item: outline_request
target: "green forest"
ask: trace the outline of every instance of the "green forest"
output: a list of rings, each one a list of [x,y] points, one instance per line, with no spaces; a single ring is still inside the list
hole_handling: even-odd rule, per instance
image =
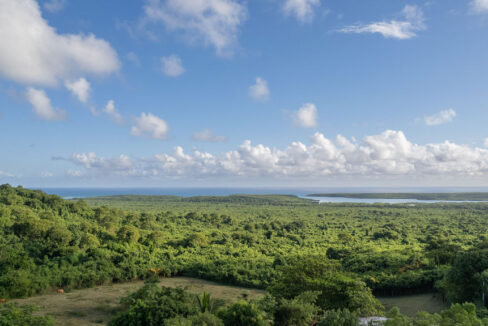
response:
[[[146,280],[147,285],[122,300],[121,310],[109,325],[357,325],[360,317],[387,316],[386,325],[488,325],[488,313],[484,299],[488,286],[488,205],[484,203],[396,204],[322,204],[293,196],[271,195],[236,195],[223,197],[123,196],[89,198],[82,200],[67,200],[38,191],[4,185],[0,187],[0,298],[8,303],[0,305],[0,325],[52,325],[53,319],[8,302],[12,299],[31,296],[59,289],[66,291],[104,284]],[[257,300],[240,300],[230,305],[213,298],[207,293],[195,295],[183,290],[156,286],[155,279],[173,276],[189,276],[221,283],[267,290],[267,297]],[[387,312],[376,297],[436,292],[452,307],[438,314],[420,313],[415,317],[407,317],[395,308]]]

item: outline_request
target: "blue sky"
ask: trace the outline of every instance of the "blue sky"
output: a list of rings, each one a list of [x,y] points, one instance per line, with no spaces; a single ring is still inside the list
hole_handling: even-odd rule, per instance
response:
[[[0,182],[30,186],[255,186],[332,186],[430,186],[434,185],[487,186],[488,159],[486,122],[488,118],[488,38],[488,0],[403,1],[387,0],[354,1],[340,0],[148,0],[144,1],[46,0],[0,0]]]

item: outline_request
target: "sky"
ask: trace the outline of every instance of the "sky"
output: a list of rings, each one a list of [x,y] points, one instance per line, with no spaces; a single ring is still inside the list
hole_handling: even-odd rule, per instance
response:
[[[446,0],[414,1],[384,0],[159,0],[124,1],[110,0],[0,0],[0,183],[40,187],[278,186],[488,186],[488,0]]]

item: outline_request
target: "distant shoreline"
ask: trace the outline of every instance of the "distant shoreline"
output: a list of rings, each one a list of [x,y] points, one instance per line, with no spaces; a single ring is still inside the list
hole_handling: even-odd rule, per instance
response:
[[[415,200],[431,200],[454,201],[488,201],[488,192],[459,192],[457,193],[316,193],[306,195],[309,197],[328,197],[335,198],[339,197],[341,198],[364,199],[399,199],[406,200],[410,199]]]

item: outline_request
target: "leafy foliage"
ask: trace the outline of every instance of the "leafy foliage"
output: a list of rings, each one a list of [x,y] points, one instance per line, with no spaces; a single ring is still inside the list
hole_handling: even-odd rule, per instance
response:
[[[452,302],[471,301],[481,305],[483,293],[488,296],[488,239],[488,205],[481,203],[467,203],[399,205],[375,204],[320,204],[292,196],[278,196],[240,195],[223,197],[121,196],[68,201],[42,192],[2,184],[0,188],[0,298],[26,297],[55,288],[71,289],[139,279],[156,279],[163,276],[186,275],[230,284],[267,289],[274,295],[277,304],[272,307],[262,307],[255,303],[247,303],[258,310],[264,321],[283,316],[302,322],[314,306],[321,310],[348,309],[362,315],[376,314],[382,309],[372,294],[395,295],[438,289]],[[167,296],[175,307],[160,312],[157,303],[136,298],[129,304],[132,315],[150,318],[189,318],[197,313],[214,314],[220,306],[212,307],[203,296],[199,307],[192,295],[189,301],[172,293]],[[296,297],[308,291],[320,292],[314,304],[295,301]],[[242,309],[242,317],[251,308],[242,303],[232,309]],[[162,290],[152,290],[156,297]]]
[[[227,310],[222,312],[220,315],[224,322],[224,326],[263,326],[267,325],[267,322],[263,316],[263,312],[259,309],[257,305],[244,301],[238,301],[230,306]]]
[[[431,314],[424,312],[419,312],[416,318],[413,319],[401,314],[398,308],[394,308],[387,314],[388,320],[383,324],[386,326],[425,326],[432,325],[453,326],[457,325],[468,326],[483,326],[488,325],[488,319],[480,319],[477,317],[475,304],[466,303],[464,304],[454,304],[448,309],[443,311],[439,314]]]
[[[283,297],[288,299],[293,298],[307,291],[318,291],[317,300],[317,305],[324,310],[335,309],[346,307],[350,309],[357,310],[362,314],[369,315],[377,313],[382,309],[381,305],[374,297],[370,289],[362,282],[354,279],[341,272],[341,267],[337,263],[322,256],[301,256],[290,261],[280,267],[280,276],[271,286],[269,290],[274,295],[278,297]]]
[[[153,283],[149,283],[128,297],[123,301],[129,308],[114,319],[110,324],[112,326],[133,326],[144,325],[151,326],[162,325],[165,320],[177,317],[186,317],[197,313],[198,311],[195,306],[193,297],[180,288],[175,289],[163,287],[159,287]]]
[[[274,314],[274,321],[276,325],[291,326],[308,326],[313,322],[320,310],[315,304],[320,293],[318,292],[304,292],[292,300],[283,300],[281,304],[277,308]]]
[[[38,310],[34,307],[30,306],[26,306],[20,307],[17,305],[10,304],[0,307],[0,326],[48,326],[55,325],[51,317],[41,316],[35,316],[34,312]]]
[[[359,326],[359,317],[357,313],[349,311],[348,309],[331,310],[327,311],[325,316],[316,326]]]

